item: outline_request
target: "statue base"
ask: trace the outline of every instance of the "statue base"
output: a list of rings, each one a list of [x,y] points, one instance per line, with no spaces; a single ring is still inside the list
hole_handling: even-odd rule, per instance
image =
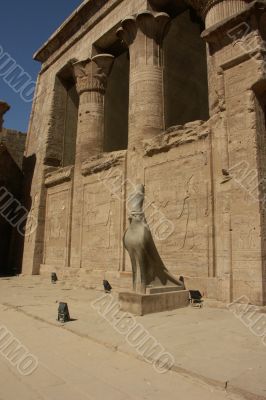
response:
[[[149,294],[141,294],[133,292],[123,292],[119,293],[119,300],[122,311],[128,312],[137,315],[142,316],[146,314],[168,311],[180,308],[187,307],[189,304],[189,290],[179,290],[177,291],[168,291],[159,293]]]

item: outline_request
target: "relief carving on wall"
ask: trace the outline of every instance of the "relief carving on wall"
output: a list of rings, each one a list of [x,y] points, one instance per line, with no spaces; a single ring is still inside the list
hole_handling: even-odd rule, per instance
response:
[[[47,202],[46,224],[45,231],[45,263],[49,264],[56,261],[62,264],[65,262],[66,258],[67,240],[68,236],[69,214],[69,189],[58,192],[52,193],[48,191]]]
[[[209,201],[209,185],[208,181],[198,174],[205,174],[199,170],[199,165],[205,163],[205,157],[195,155],[188,163],[185,159],[178,161],[174,161],[156,165],[146,169],[145,180],[148,191],[147,198],[151,199],[154,198],[153,207],[145,205],[145,209],[148,222],[151,227],[156,227],[156,218],[161,215],[173,223],[173,229],[169,236],[164,240],[158,240],[158,235],[154,232],[155,241],[159,251],[166,260],[169,266],[172,265],[179,273],[204,274],[208,274],[209,252],[209,226],[210,222]],[[161,213],[154,213],[154,205]],[[162,173],[162,169],[166,169],[167,172]],[[185,272],[182,268],[186,268]]]
[[[96,269],[101,268],[118,269],[119,265],[121,246],[121,206],[124,204],[108,190],[108,185],[103,184],[101,181],[95,182],[95,181],[84,186],[83,215],[82,246],[82,260],[83,266],[88,267],[93,265]]]

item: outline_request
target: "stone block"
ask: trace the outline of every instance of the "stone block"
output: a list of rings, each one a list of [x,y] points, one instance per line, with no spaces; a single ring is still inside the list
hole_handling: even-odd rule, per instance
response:
[[[147,314],[159,312],[172,310],[185,307],[189,305],[189,290],[182,290],[180,291],[175,291],[162,293],[150,294],[142,294],[131,292],[123,292],[119,293],[119,299],[122,311],[129,312],[133,314],[142,316]]]

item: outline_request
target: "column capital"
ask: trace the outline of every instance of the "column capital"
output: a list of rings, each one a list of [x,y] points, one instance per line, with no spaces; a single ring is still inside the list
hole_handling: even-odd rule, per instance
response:
[[[152,39],[154,39],[157,44],[161,44],[166,33],[170,22],[170,17],[167,13],[161,12],[155,12],[144,10],[133,16],[127,17],[121,21],[121,27],[117,31],[117,35],[123,42],[129,46],[133,43],[136,37],[138,30],[141,30],[144,34],[146,36]]]
[[[110,54],[100,54],[82,61],[76,62],[73,64],[73,68],[74,76],[76,81],[76,85],[79,95],[84,92],[95,91],[99,92],[104,94],[107,86],[107,78],[111,71],[113,64],[114,60],[114,56]]]
[[[0,130],[2,130],[3,120],[3,116],[10,108],[10,107],[7,103],[0,100]]]
[[[204,18],[205,18],[208,11],[215,5],[223,1],[224,0],[186,0],[187,3],[193,8]]]
[[[245,9],[247,4],[253,0],[186,0],[187,3],[196,10],[203,20],[205,20],[206,28],[208,28],[225,19]]]

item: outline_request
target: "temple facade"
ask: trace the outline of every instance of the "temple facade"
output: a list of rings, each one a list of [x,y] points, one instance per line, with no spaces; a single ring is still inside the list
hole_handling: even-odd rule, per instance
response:
[[[23,274],[45,274],[55,271],[60,278],[77,279],[89,285],[97,285],[107,278],[114,287],[123,290],[131,286],[131,265],[122,243],[124,232],[128,224],[128,197],[136,184],[145,184],[145,214],[158,250],[166,266],[174,276],[184,275],[186,287],[199,289],[209,298],[225,302],[246,300],[255,305],[266,305],[266,215],[265,211],[266,145],[266,64],[265,60],[266,14],[266,1],[232,0],[85,0],[34,56],[42,65],[37,84],[26,147],[25,160],[28,216],[23,259]]]

